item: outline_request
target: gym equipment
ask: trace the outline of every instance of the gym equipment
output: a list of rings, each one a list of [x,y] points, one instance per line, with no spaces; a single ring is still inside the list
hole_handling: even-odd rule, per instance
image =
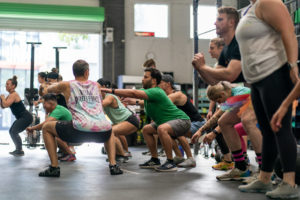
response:
[[[55,59],[56,67],[59,73],[59,66],[60,68],[59,64],[60,60],[59,62],[59,50],[62,49],[67,49],[67,47],[53,47],[55,50]]]

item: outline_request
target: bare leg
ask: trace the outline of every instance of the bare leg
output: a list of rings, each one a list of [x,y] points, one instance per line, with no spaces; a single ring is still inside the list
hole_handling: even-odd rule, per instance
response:
[[[118,137],[115,137],[116,147],[116,151],[117,155],[120,155],[125,156],[125,154],[121,143]]]
[[[56,150],[57,150],[57,146],[56,142],[55,137],[58,137],[56,130],[56,122],[54,121],[50,121],[52,122],[47,122],[43,127],[42,129],[43,133],[44,142],[51,162],[51,166],[54,167],[58,167],[58,160]]]
[[[149,124],[145,126],[144,125],[143,132],[142,130],[144,138],[153,158],[158,158],[157,147],[154,135],[155,134],[157,133],[155,129]]]
[[[118,136],[118,137],[120,140],[124,150],[127,152],[129,152],[128,145],[127,141],[125,136],[121,135]]]
[[[66,142],[65,142],[59,138],[57,137],[56,136],[57,145],[61,148],[63,152],[69,154],[73,154],[73,153],[70,149]]]
[[[192,154],[190,147],[188,142],[184,136],[179,137],[177,138],[179,141],[187,156],[187,158],[191,158],[193,157]]]
[[[183,157],[181,152],[178,147],[178,145],[176,141],[177,140],[172,140],[173,144],[173,146],[172,146],[175,153],[176,157],[178,157],[182,158]]]
[[[257,123],[256,117],[254,112],[255,111],[250,108],[249,108],[242,114],[241,118],[243,126],[245,130],[248,135],[253,146],[255,152],[257,153],[261,153],[262,151],[262,134],[260,130],[258,129],[256,125]]]
[[[174,135],[174,132],[171,127],[170,125],[165,123],[165,124],[160,125],[157,130],[160,140],[163,144],[164,149],[168,160],[173,160],[172,149],[173,142],[172,141],[171,135],[175,136]]]
[[[112,131],[112,133],[110,139],[104,144],[107,152],[110,165],[116,165],[116,159],[115,161],[116,151],[115,141],[115,137],[113,133]]]

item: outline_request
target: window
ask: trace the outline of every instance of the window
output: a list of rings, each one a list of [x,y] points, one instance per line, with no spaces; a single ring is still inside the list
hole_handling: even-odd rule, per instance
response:
[[[154,37],[167,38],[168,36],[168,5],[145,4],[135,4],[134,9],[134,31],[137,32],[154,32]]]
[[[217,14],[217,10],[216,6],[207,6],[199,5],[198,8],[198,34],[200,34],[202,35],[199,35],[199,39],[211,39],[217,37],[214,24],[216,20]],[[190,11],[190,35],[192,39],[194,36],[193,27],[194,29],[193,10],[193,6],[191,6]],[[210,32],[203,34],[200,33],[208,32],[206,31],[210,31]]]

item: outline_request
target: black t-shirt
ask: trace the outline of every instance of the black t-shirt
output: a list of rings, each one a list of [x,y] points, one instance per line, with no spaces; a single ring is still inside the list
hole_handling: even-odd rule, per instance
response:
[[[227,67],[231,60],[241,60],[241,57],[239,47],[236,38],[234,37],[230,44],[225,46],[224,47],[219,58],[218,63],[220,65],[224,67]],[[245,80],[243,76],[242,71],[235,81],[232,83],[245,82]]]
[[[62,94],[57,94],[59,95],[56,95],[57,100],[57,104],[64,107],[68,109],[67,104],[65,98]]]

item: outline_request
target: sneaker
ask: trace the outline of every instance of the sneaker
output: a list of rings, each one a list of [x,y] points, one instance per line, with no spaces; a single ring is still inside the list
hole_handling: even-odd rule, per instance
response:
[[[216,177],[219,181],[240,181],[244,179],[245,177],[249,177],[251,173],[252,172],[248,169],[244,171],[239,170],[238,168],[235,168],[231,170],[231,171],[224,174]]]
[[[185,161],[178,165],[178,167],[187,168],[191,168],[196,167],[196,163],[195,159],[191,157],[191,158],[186,159]]]
[[[123,172],[118,165],[109,165],[110,173],[112,175],[119,175],[123,174]]]
[[[126,152],[125,155],[125,157],[132,158],[132,156],[131,152]]]
[[[73,154],[69,154],[64,157],[62,157],[58,160],[62,161],[71,162],[76,160],[76,156]]]
[[[142,152],[142,155],[147,155],[151,156],[151,152],[149,151],[145,151],[147,152]]]
[[[160,166],[161,164],[159,158],[158,160],[154,160],[152,157],[151,159],[143,164],[140,164],[139,167],[143,169],[155,169],[155,168]]]
[[[174,172],[178,170],[177,167],[174,162],[170,162],[167,160],[164,164],[154,169],[157,171],[160,172]]]
[[[261,181],[257,179],[250,183],[246,185],[242,185],[238,187],[241,192],[252,193],[265,193],[272,190],[272,183],[270,182],[267,184],[266,184]]]
[[[227,162],[223,160],[222,162],[221,160],[221,162],[217,164],[212,166],[213,169],[218,170],[225,170],[223,171],[232,170],[234,167],[234,162]]]
[[[176,157],[178,156],[174,157],[174,163],[177,165],[185,161],[186,160],[182,157]]]
[[[60,177],[60,167],[53,167],[50,165],[47,169],[39,173],[39,176],[42,177]]]
[[[266,196],[272,199],[294,199],[299,197],[298,188],[296,184],[293,188],[291,185],[290,185],[284,182],[283,182],[274,190],[266,193]]]
[[[163,148],[158,152],[158,156],[161,157],[166,157],[166,155],[164,149]]]
[[[259,173],[260,172],[256,172],[254,173],[249,177],[243,178],[245,179],[241,182],[244,184],[249,184],[258,179]]]
[[[116,161],[119,162],[124,163],[128,163],[129,159],[128,157],[120,155],[116,155]]]
[[[24,156],[24,151],[22,150],[16,150],[12,152],[9,152],[9,154],[10,154],[17,157],[20,156]]]

